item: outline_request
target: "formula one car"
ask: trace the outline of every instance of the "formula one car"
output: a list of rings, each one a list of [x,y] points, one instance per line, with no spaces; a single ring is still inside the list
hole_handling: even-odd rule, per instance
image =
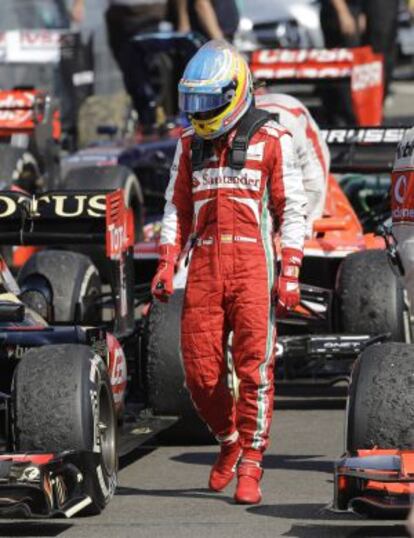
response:
[[[22,269],[17,283],[8,270],[4,260],[0,258],[0,355],[1,359],[0,404],[0,515],[9,517],[42,516],[71,516],[81,513],[99,513],[111,499],[117,483],[118,454],[134,448],[147,437],[137,435],[138,431],[155,433],[161,422],[148,418],[140,423],[132,409],[142,408],[137,399],[138,389],[143,383],[142,364],[138,364],[140,337],[133,307],[144,298],[134,290],[132,254],[133,236],[132,210],[125,210],[123,191],[108,192],[102,191],[69,193],[54,191],[31,197],[17,192],[0,193],[0,244],[64,245],[81,243],[105,245],[112,274],[110,292],[102,293],[100,275],[90,259],[81,254],[54,248],[36,253]]]

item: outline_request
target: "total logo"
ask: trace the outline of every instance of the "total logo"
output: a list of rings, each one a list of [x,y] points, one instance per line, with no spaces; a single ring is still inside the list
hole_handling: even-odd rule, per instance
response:
[[[397,203],[402,205],[404,202],[407,190],[408,184],[408,179],[406,175],[402,174],[397,179],[395,183],[394,190],[394,197]]]
[[[126,230],[124,225],[115,226],[115,224],[111,224],[108,226],[109,240],[109,246],[111,259],[119,259],[122,253],[126,239]]]

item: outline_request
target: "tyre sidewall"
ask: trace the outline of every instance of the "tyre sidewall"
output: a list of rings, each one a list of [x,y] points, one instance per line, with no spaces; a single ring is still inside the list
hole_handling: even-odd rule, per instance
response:
[[[86,386],[82,392],[84,400],[83,405],[85,410],[89,409],[89,412],[84,413],[84,421],[85,431],[89,431],[89,437],[88,441],[90,449],[93,453],[100,455],[99,462],[96,468],[92,469],[90,473],[85,476],[85,482],[90,495],[93,501],[92,510],[95,512],[100,511],[109,501],[114,495],[117,483],[117,466],[114,472],[108,473],[103,463],[99,431],[98,425],[99,421],[99,394],[106,384],[111,394],[111,389],[109,377],[104,362],[98,355],[94,355],[89,362],[87,376],[84,376],[84,382]],[[113,415],[115,418],[115,410],[113,406]]]
[[[355,423],[359,400],[358,395],[358,388],[360,373],[361,360],[359,356],[353,365],[351,375],[346,406],[345,435],[345,451],[352,447],[350,452],[354,452],[354,447],[356,446],[354,438]]]

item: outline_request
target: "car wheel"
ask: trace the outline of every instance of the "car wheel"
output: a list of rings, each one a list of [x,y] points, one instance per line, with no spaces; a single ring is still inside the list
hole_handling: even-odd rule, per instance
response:
[[[12,404],[15,446],[18,451],[32,452],[37,451],[48,452],[57,454],[67,450],[93,452],[99,455],[99,465],[81,469],[84,476],[84,488],[93,501],[85,510],[89,513],[99,513],[113,496],[117,481],[118,458],[117,453],[117,432],[115,412],[110,382],[103,360],[87,346],[75,344],[63,344],[46,346],[31,349],[24,354],[15,371],[12,390]]]
[[[404,291],[389,265],[385,251],[376,249],[353,253],[346,257],[339,268],[337,283],[338,313],[339,319],[337,324],[342,332],[352,334],[370,334],[374,335],[389,333],[393,341],[405,341],[406,335],[404,313],[405,306]]]
[[[34,254],[22,268],[18,277],[18,282],[22,291],[21,296],[22,301],[50,323],[62,322],[69,323],[99,324],[101,320],[101,310],[96,304],[97,299],[101,292],[101,282],[99,274],[96,268],[88,257],[82,254],[71,252],[55,250],[46,250]]]
[[[351,453],[355,453],[359,449],[371,449],[375,447],[383,449],[414,449],[414,346],[400,343],[387,343],[380,345],[374,345],[366,349],[355,362],[352,373],[348,399],[346,429],[346,449]]]
[[[185,379],[180,350],[180,332],[181,312],[184,294],[184,290],[178,288],[167,303],[154,302],[151,309],[149,320],[149,331],[146,376],[147,382],[148,404],[155,415],[169,415],[181,417],[180,423],[170,432],[182,440],[192,442],[204,442],[212,439],[211,433],[197,415],[185,385]]]

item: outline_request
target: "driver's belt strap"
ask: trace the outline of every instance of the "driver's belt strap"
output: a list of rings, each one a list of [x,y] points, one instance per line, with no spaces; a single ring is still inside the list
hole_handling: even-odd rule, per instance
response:
[[[231,168],[239,170],[243,168],[245,164],[249,142],[253,136],[264,124],[270,120],[278,120],[278,115],[269,113],[268,111],[258,109],[252,106],[240,121],[229,153],[228,163]],[[192,157],[191,155],[192,168],[194,171],[202,169],[205,161],[212,157],[212,145],[211,141],[207,141],[194,134],[191,145]]]
[[[236,134],[233,140],[228,159],[229,166],[234,169],[240,170],[244,167],[247,155],[248,146],[250,141],[253,136],[265,123],[274,118],[272,114],[264,110],[257,109],[253,105],[244,116],[239,123]]]

